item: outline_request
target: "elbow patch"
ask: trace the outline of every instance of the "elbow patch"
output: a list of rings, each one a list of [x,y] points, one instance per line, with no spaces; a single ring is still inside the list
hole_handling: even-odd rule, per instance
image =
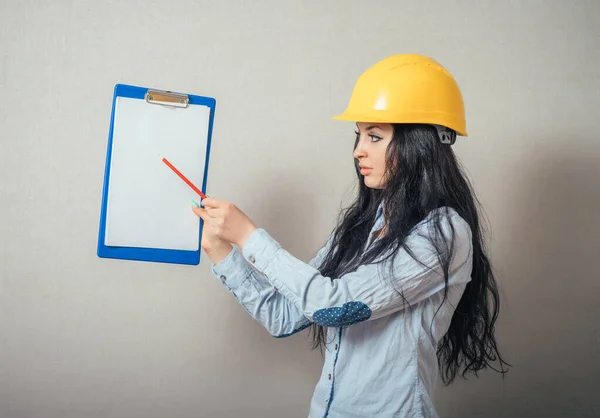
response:
[[[317,311],[313,314],[313,321],[319,325],[327,327],[339,327],[352,325],[369,319],[372,313],[371,309],[365,304],[361,302],[349,302],[344,304],[340,307],[336,307],[321,309]]]

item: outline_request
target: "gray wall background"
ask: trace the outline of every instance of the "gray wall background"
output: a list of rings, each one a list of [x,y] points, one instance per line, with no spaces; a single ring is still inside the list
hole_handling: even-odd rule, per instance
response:
[[[455,75],[464,94],[470,136],[454,145],[486,209],[491,226],[490,249],[504,299],[496,333],[503,353],[514,366],[504,380],[492,371],[437,391],[436,403],[443,417],[591,417],[600,414],[599,248],[600,158],[598,119],[600,112],[600,3],[596,1],[340,1],[88,1],[80,0],[0,1],[0,417],[304,417],[323,361],[318,353],[308,349],[307,333],[275,341],[244,311],[211,274],[207,257],[196,267],[97,259],[96,243],[113,84],[126,83],[216,97],[217,107],[208,189],[213,196],[234,202],[299,258],[308,260],[325,240],[341,205],[351,198],[355,181],[352,166],[353,124],[329,120],[344,109],[357,77],[370,65],[393,53],[417,52],[435,57]]]

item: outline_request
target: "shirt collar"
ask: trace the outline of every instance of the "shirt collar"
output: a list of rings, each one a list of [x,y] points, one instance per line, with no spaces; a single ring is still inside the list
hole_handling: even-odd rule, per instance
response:
[[[374,229],[380,229],[385,223],[384,206],[384,202],[382,201],[379,205],[376,213],[375,220]]]

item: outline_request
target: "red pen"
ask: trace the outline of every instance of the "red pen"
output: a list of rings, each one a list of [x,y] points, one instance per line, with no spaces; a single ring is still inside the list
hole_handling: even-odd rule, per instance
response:
[[[161,160],[170,168],[185,182],[198,194],[204,199],[208,197],[203,193],[189,180],[176,168],[165,158]]]

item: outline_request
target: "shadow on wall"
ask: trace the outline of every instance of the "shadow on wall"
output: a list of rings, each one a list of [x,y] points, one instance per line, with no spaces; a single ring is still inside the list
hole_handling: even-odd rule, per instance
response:
[[[512,366],[503,383],[500,375],[487,370],[478,381],[474,378],[455,384],[459,389],[449,388],[440,392],[439,409],[446,417],[470,417],[474,416],[497,417],[600,417],[600,400],[597,395],[600,381],[600,272],[598,265],[600,258],[600,154],[597,149],[584,150],[575,146],[578,141],[572,140],[568,148],[571,154],[560,151],[550,154],[545,150],[525,161],[516,169],[517,177],[498,216],[507,227],[504,231],[493,230],[495,252],[493,260],[502,290],[502,305],[497,336],[502,354]]]

